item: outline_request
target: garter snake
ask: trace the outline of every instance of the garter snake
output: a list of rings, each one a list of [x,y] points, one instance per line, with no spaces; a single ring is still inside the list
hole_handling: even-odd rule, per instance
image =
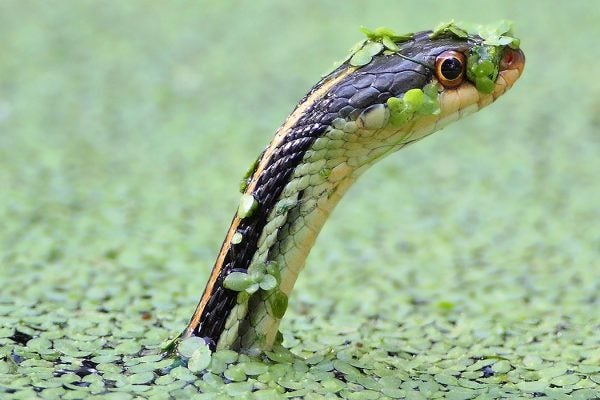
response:
[[[240,206],[231,223],[201,299],[182,337],[197,336],[204,338],[212,349],[232,349],[255,353],[269,349],[278,338],[278,326],[287,306],[287,299],[309,252],[323,224],[344,193],[363,171],[383,157],[440,129],[449,123],[478,110],[494,101],[513,85],[523,71],[525,59],[517,44],[507,36],[500,35],[491,41],[451,24],[437,30],[398,36],[384,29],[369,34],[348,60],[318,82],[297,105],[243,179]]]

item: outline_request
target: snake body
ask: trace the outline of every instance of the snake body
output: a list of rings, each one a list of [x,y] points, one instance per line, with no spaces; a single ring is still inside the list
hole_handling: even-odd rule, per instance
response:
[[[197,336],[204,338],[212,349],[233,349],[255,354],[270,349],[278,337],[278,327],[296,279],[323,224],[345,192],[365,170],[383,157],[423,138],[448,124],[489,104],[503,94],[520,76],[524,63],[522,52],[507,45],[487,45],[481,37],[471,34],[465,37],[448,30],[418,32],[389,45],[390,36],[371,37],[354,56],[318,82],[300,102],[250,169],[242,185],[243,192],[240,207],[233,219],[201,299],[182,337]],[[494,71],[479,71],[493,65]]]

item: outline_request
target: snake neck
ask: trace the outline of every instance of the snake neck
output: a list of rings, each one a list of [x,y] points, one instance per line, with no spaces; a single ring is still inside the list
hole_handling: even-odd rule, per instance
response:
[[[238,349],[254,355],[271,348],[278,337],[278,327],[296,280],[319,233],[330,214],[348,189],[364,171],[385,155],[406,145],[408,136],[416,140],[433,130],[435,124],[425,124],[427,130],[411,125],[398,129],[387,127],[385,109],[370,110],[371,115],[363,115],[369,119],[367,126],[364,121],[345,121],[338,119],[319,138],[314,141],[294,170],[270,212],[257,242],[257,249],[249,265],[268,265],[276,267],[277,287],[269,290],[259,290],[250,296],[243,294],[237,297],[236,302],[228,316],[216,347]]]
[[[287,300],[311,250],[320,231],[334,208],[347,190],[357,178],[353,171],[345,166],[337,166],[328,178],[321,178],[321,172],[315,172],[321,179],[315,178],[315,174],[302,174],[304,168],[299,168],[293,179],[287,186],[269,220],[267,227],[261,236],[259,250],[255,255],[252,263],[273,263],[278,269],[278,288],[270,291],[260,291],[251,297],[247,304],[242,303],[236,305],[237,316],[234,311],[225,325],[239,326],[238,332],[222,335],[218,347],[230,347],[254,353],[270,349],[278,336],[278,328],[287,304],[277,304],[277,298]],[[295,205],[284,212],[280,211],[291,204]],[[312,180],[315,184],[306,186]],[[244,315],[243,319],[239,319],[239,315]]]

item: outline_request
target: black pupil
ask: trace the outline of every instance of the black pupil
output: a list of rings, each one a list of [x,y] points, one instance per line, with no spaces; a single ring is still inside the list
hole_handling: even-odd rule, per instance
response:
[[[462,63],[457,58],[453,57],[452,58],[448,58],[443,61],[441,67],[441,73],[445,79],[449,80],[453,80],[459,77],[462,71]]]

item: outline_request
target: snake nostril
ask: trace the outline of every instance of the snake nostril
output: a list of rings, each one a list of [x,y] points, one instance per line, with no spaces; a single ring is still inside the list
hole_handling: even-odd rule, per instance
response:
[[[506,48],[503,55],[500,65],[500,70],[515,69],[522,69],[525,61],[524,55],[522,51],[518,49]]]

